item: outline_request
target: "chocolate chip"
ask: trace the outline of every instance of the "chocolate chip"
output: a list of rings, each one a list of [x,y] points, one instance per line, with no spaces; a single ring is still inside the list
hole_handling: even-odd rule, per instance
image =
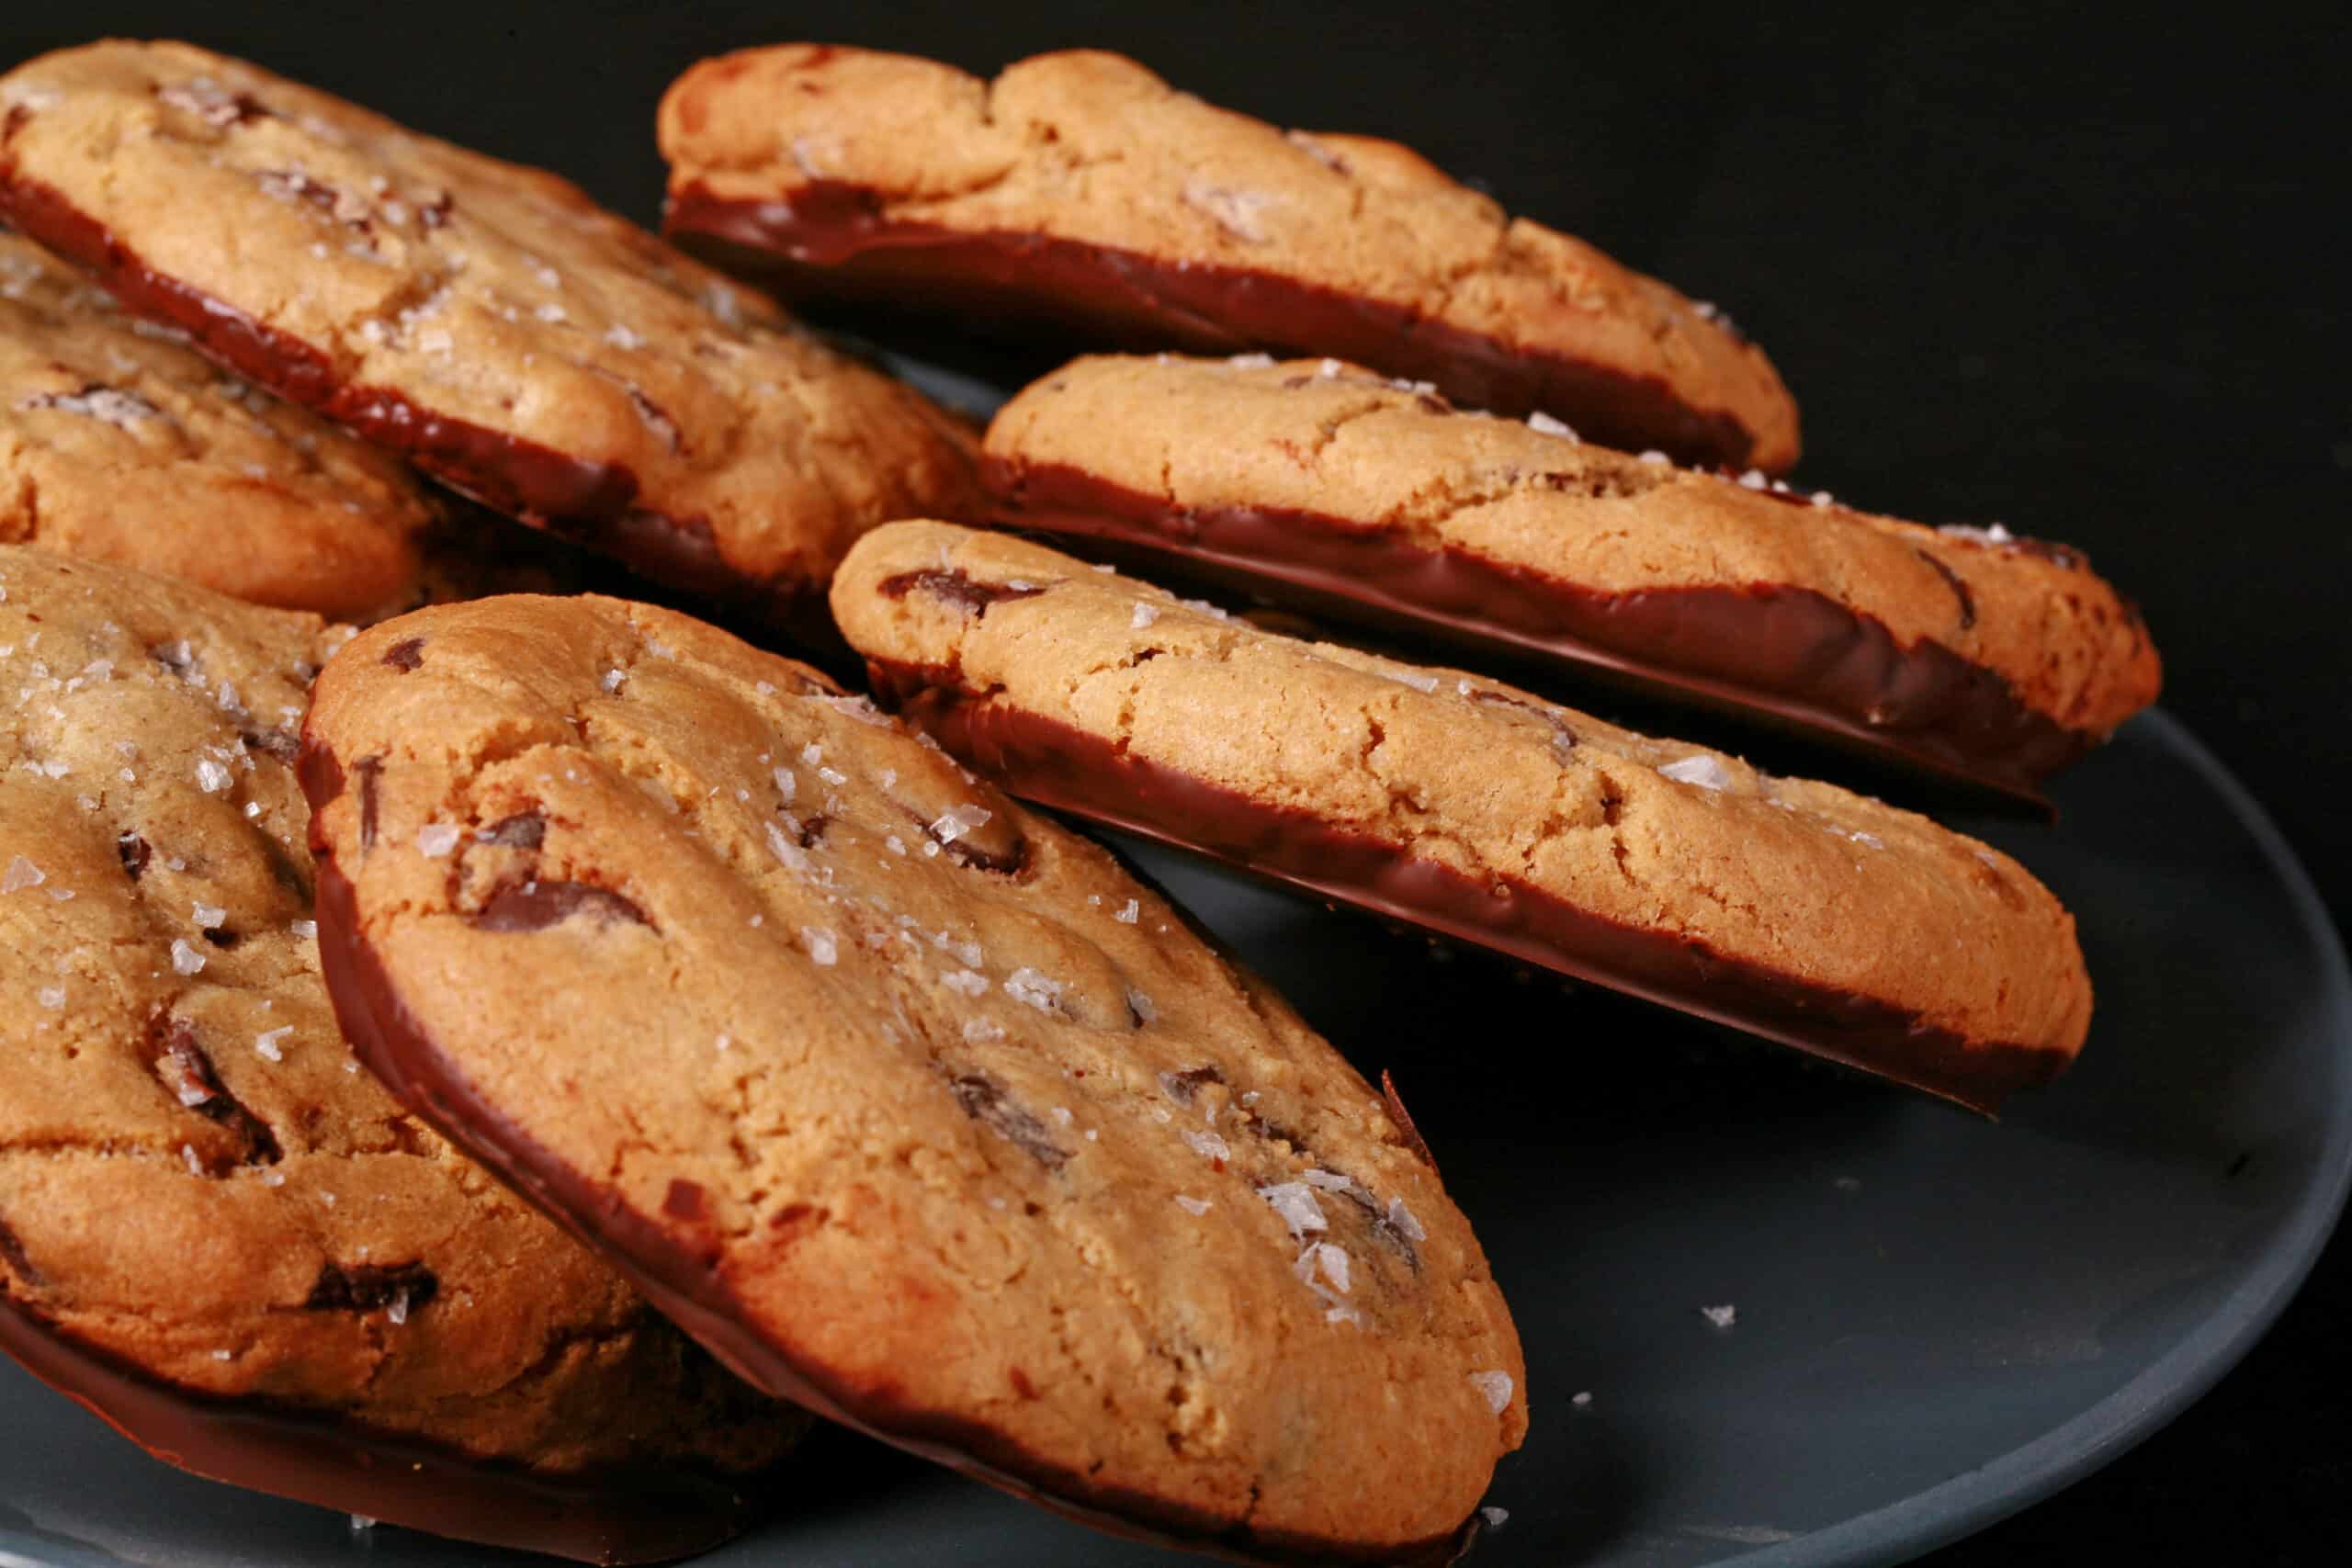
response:
[[[377,837],[379,777],[385,763],[381,754],[360,758],[352,766],[360,778],[361,811],[359,839],[363,852],[372,848]]]
[[[1437,1165],[1426,1143],[1422,1138],[1400,1099],[1390,1074],[1384,1069],[1381,1081],[1383,1096],[1392,1118],[1402,1134],[1404,1146],[1415,1154],[1434,1171]]]
[[[478,835],[480,842],[506,848],[536,850],[543,845],[547,821],[542,814],[533,809],[510,815],[493,823]]]
[[[663,1213],[689,1224],[699,1224],[706,1218],[707,1211],[705,1190],[697,1183],[682,1179],[674,1179],[669,1183],[662,1207]]]
[[[1012,1102],[1002,1083],[987,1073],[970,1073],[951,1077],[949,1087],[962,1111],[1050,1169],[1057,1169],[1072,1156],[1069,1151],[1054,1145],[1043,1122],[1024,1109]]]
[[[1034,1382],[1021,1368],[1012,1367],[1008,1369],[1008,1381],[1017,1395],[1023,1400],[1036,1400],[1039,1396],[1039,1393]]]
[[[1039,586],[981,582],[961,570],[932,570],[899,574],[880,581],[876,588],[885,598],[900,599],[916,588],[961,606],[981,618],[992,604],[1040,595],[1046,590]]]
[[[1973,595],[1966,582],[1951,566],[1929,551],[1914,546],[1914,552],[1938,572],[1956,598],[1959,606],[1961,629],[1968,629],[1975,624],[1976,615]]]
[[[243,1143],[239,1162],[247,1165],[276,1164],[283,1155],[272,1130],[225,1089],[189,1023],[185,1020],[174,1018],[162,1021],[156,1068],[165,1087],[182,1106],[218,1123]]]
[[[403,673],[413,671],[421,666],[424,637],[410,637],[396,643],[383,654],[382,663]]]
[[[226,950],[234,947],[242,939],[242,933],[221,927],[204,928],[202,934],[205,941],[219,949]]]
[[[797,843],[803,849],[815,849],[820,842],[832,818],[820,812],[798,823],[795,830]],[[786,822],[791,823],[797,820],[788,813],[784,813]]]
[[[469,919],[474,928],[495,932],[528,932],[545,930],[582,914],[603,925],[626,922],[653,927],[651,921],[635,902],[606,888],[581,882],[534,880],[509,884],[497,890]]]
[[[4,1218],[0,1218],[0,1260],[23,1282],[29,1285],[38,1285],[44,1282],[42,1274],[33,1266],[20,1240]]]
[[[1159,1081],[1164,1092],[1181,1105],[1189,1106],[1193,1103],[1201,1088],[1206,1084],[1224,1084],[1225,1080],[1219,1068],[1212,1064],[1179,1072],[1164,1072],[1159,1075]]]
[[[300,749],[297,737],[283,729],[273,728],[266,730],[246,730],[241,732],[240,739],[248,749],[262,752],[281,762],[291,765],[298,760]]]
[[[330,1263],[323,1267],[304,1303],[306,1309],[369,1312],[405,1301],[405,1310],[412,1312],[427,1304],[438,1294],[438,1277],[423,1263],[412,1263],[390,1266],[357,1265],[347,1268]]]
[[[117,842],[118,857],[127,874],[135,883],[141,879],[152,858],[152,846],[137,832],[126,830],[119,835]]]

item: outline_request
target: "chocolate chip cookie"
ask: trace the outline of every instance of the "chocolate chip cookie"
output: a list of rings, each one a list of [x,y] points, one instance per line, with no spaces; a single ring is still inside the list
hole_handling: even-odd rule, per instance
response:
[[[311,616],[240,604],[187,584],[19,547],[0,547],[0,1347],[157,1455],[204,1475],[423,1529],[602,1562],[662,1560],[716,1543],[745,1524],[763,1470],[804,1425],[801,1416],[753,1394],[652,1312],[620,1276],[466,1161],[364,1074],[339,1034],[319,974],[295,742],[311,673],[343,636]]]
[[[1661,447],[1693,461],[1784,470],[1799,454],[1797,411],[1770,362],[1721,312],[1621,265],[1588,243],[1504,210],[1393,141],[1285,130],[1182,94],[1134,61],[1091,50],[1046,54],[1011,65],[990,83],[915,57],[828,46],[791,45],[742,51],[697,63],[664,96],[658,129],[671,171],[667,230],[674,238],[802,295],[868,298],[955,312],[962,319],[1035,317],[1078,329],[1086,345],[1340,355],[1513,416],[1544,409],[1614,445]]]
[[[935,523],[903,523],[877,531],[853,551],[832,590],[835,615],[883,694],[957,755],[1022,795],[1211,853],[1338,899],[1724,1021],[1990,1111],[2013,1089],[2052,1077],[2083,1044],[2092,998],[2070,915],[2014,860],[1917,816],[1823,784],[1768,776],[1722,753],[1636,735],[1476,675],[1295,640],[1018,539]]]
[[[1080,1518],[1251,1559],[1438,1562],[1454,1551],[1499,1460],[1526,1427],[1521,1351],[1483,1253],[1406,1119],[1261,984],[1238,970],[1099,847],[1029,812],[816,672],[673,614],[609,600],[511,598],[424,610],[361,634],[322,675],[303,740],[325,966],[339,1017],[361,1055],[422,1114],[625,1265],[672,1316],[760,1385]]]
[[[22,237],[0,229],[0,540],[181,577],[249,601],[357,620],[414,606],[419,592],[421,539],[440,521],[440,510],[405,467],[311,413],[280,401],[195,353],[182,331],[126,315],[109,296]]]
[[[44,56],[0,77],[0,209],[29,234],[94,272],[134,310],[187,332],[205,351],[279,394],[314,408],[492,506],[568,535],[661,581],[786,621],[823,583],[848,541],[874,522],[934,509],[960,516],[969,504],[969,435],[912,390],[819,344],[761,298],[735,288],[593,203],[568,182],[420,136],[342,101],[187,44],[107,42]]]
[[[1603,672],[2020,795],[2155,699],[2160,661],[2137,612],[2075,552],[1993,529],[1926,527],[1855,510],[1752,471],[1724,476],[1676,468],[1656,450],[1634,457],[1584,442],[1568,424],[1540,414],[1523,423],[1454,410],[1442,398],[1340,362],[1160,358],[1083,358],[1033,385],[1000,412],[987,437],[985,472],[1005,522],[1145,548],[1284,601]]]

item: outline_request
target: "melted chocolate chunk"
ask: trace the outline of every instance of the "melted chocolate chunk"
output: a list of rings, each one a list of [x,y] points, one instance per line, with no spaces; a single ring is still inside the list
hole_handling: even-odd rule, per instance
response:
[[[497,932],[528,932],[545,930],[582,914],[604,925],[625,921],[652,928],[652,922],[635,902],[606,888],[581,882],[532,880],[501,886],[469,920],[476,929]]]
[[[951,1077],[949,1087],[962,1111],[1050,1169],[1057,1169],[1072,1156],[1069,1151],[1054,1145],[1044,1123],[1025,1109],[1011,1101],[1001,1082],[987,1073],[970,1073]]]
[[[118,857],[125,872],[135,884],[141,879],[152,858],[152,847],[139,833],[126,830],[119,835],[117,842]]]
[[[546,818],[535,809],[508,815],[481,831],[477,836],[480,842],[501,847],[536,851],[543,845],[546,829]]]
[[[309,1310],[372,1312],[404,1301],[406,1312],[413,1312],[435,1299],[440,1285],[435,1274],[421,1262],[390,1266],[356,1265],[348,1268],[331,1263],[324,1266],[303,1304]]]
[[[961,570],[931,570],[899,574],[884,580],[876,588],[885,598],[902,599],[910,591],[917,589],[962,606],[978,617],[983,617],[990,604],[1036,596],[1046,592],[1042,586],[980,582]]]
[[[382,655],[382,663],[401,672],[412,672],[421,666],[424,637],[410,637],[396,643]]]
[[[1201,1088],[1207,1084],[1224,1084],[1225,1080],[1219,1068],[1213,1065],[1204,1066],[1179,1072],[1164,1072],[1158,1076],[1162,1090],[1181,1105],[1189,1106],[1193,1103]]]
[[[790,813],[782,813],[788,824],[797,822],[795,836],[801,849],[815,849],[820,842],[832,818],[822,813],[815,814],[805,819],[795,819]]]
[[[363,852],[372,848],[377,837],[379,779],[385,761],[381,754],[359,758],[352,766],[360,778],[361,812],[359,833],[360,847]]]
[[[43,1282],[43,1277],[31,1262],[20,1240],[4,1218],[0,1216],[0,1260],[23,1282],[29,1285],[38,1285]]]
[[[1929,551],[1915,547],[1915,553],[1937,571],[1951,590],[1959,604],[1959,628],[1965,630],[1975,625],[1976,614],[1973,594],[1964,580],[1952,567]]]
[[[247,1165],[276,1164],[283,1155],[273,1131],[223,1088],[211,1061],[197,1039],[193,1028],[185,1020],[172,1019],[163,1025],[156,1067],[164,1086],[184,1107],[220,1125],[243,1143],[239,1162]]]
[[[250,750],[262,752],[281,762],[291,765],[298,760],[300,749],[298,738],[288,730],[273,728],[265,730],[241,730],[240,740]]]
[[[225,950],[234,947],[242,939],[242,933],[223,927],[212,927],[202,930],[203,940],[217,948]]]

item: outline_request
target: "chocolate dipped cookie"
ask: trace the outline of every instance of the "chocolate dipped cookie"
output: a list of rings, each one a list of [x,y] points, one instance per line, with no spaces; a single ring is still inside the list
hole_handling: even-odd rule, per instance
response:
[[[858,696],[693,620],[613,600],[513,598],[429,609],[365,632],[328,665],[304,730],[323,957],[338,1015],[361,1055],[421,1114],[625,1267],[676,1320],[760,1386],[1091,1523],[1258,1562],[1440,1562],[1466,1538],[1496,1463],[1525,1433],[1524,1369],[1514,1328],[1477,1243],[1409,1122],[1264,986],[1233,965],[1100,847],[1018,806]]]
[[[162,1459],[216,1479],[441,1534],[603,1562],[667,1560],[718,1543],[745,1526],[806,1416],[753,1393],[652,1311],[620,1275],[513,1196],[385,1093],[344,1044],[320,977],[295,743],[311,673],[345,635],[310,615],[243,605],[185,583],[15,547],[0,547],[0,1348]]]
[[[137,313],[185,331],[204,351],[273,391],[320,412],[492,507],[574,538],[665,584],[787,625],[819,592],[849,540],[872,523],[930,509],[961,515],[970,505],[970,440],[966,431],[912,390],[820,344],[759,296],[734,287],[596,205],[569,182],[424,137],[336,98],[185,44],[113,42],[51,53],[0,76],[0,214],[96,275]]]
[[[907,522],[876,531],[853,551],[832,590],[836,620],[873,670],[876,691],[958,756],[1016,795],[1216,856],[1317,893],[1803,1048],[1984,1110],[2064,1069],[2085,1041],[2092,998],[2071,916],[2009,857],[1926,819],[1828,784],[1770,776],[1722,753],[1626,731],[1482,677],[1291,638],[1025,541],[941,524]]]
[[[1042,321],[1074,333],[1081,346],[1339,355],[1507,414],[1546,410],[1617,446],[1662,447],[1690,461],[1785,470],[1799,455],[1797,410],[1768,359],[1718,311],[1620,265],[1587,243],[1505,211],[1402,146],[1368,137],[1287,131],[1182,94],[1132,60],[1097,51],[1063,51],[1016,62],[989,82],[921,58],[831,46],[780,45],[702,61],[673,84],[661,106],[659,138],[671,167],[668,233],[794,296],[875,299],[974,319]]]
[[[2074,550],[1988,528],[1924,526],[1863,512],[1750,470],[1736,476],[1679,468],[1655,449],[1634,457],[1594,445],[1543,413],[1520,422],[1455,409],[1438,396],[1338,361],[1182,358],[1084,358],[1036,382],[1003,407],[989,429],[983,468],[1002,522],[1143,549],[1282,602],[1582,671],[1602,671],[1929,771],[2024,796],[2157,695],[2160,660],[2138,613]]]

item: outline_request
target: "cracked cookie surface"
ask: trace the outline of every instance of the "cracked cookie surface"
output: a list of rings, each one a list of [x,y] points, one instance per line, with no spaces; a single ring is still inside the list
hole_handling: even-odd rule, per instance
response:
[[[1401,145],[1371,138],[1284,130],[1181,93],[1133,61],[1091,50],[1045,54],[1009,66],[992,83],[914,57],[831,46],[789,45],[740,51],[695,64],[664,95],[658,132],[672,170],[667,230],[803,291],[1045,315],[1092,336],[1088,345],[1337,354],[1436,385],[1466,403],[1518,414],[1542,408],[1625,446],[1664,446],[1693,460],[1785,469],[1798,456],[1797,411],[1769,361],[1716,311],[1620,265],[1584,242],[1504,211]]]
[[[943,524],[907,522],[876,531],[854,550],[832,591],[836,619],[887,693],[960,754],[1017,792],[1224,856],[1335,897],[1814,1050],[1982,1107],[2061,1069],[2082,1045],[2092,999],[2070,915],[2010,858],[1926,819],[1825,784],[1770,776],[1722,753],[1629,732],[1485,678],[1294,639],[1027,542]]]
[[[1931,528],[1852,509],[1751,472],[1736,478],[1676,468],[1655,451],[1638,457],[1588,444],[1557,420],[1511,421],[1450,408],[1442,400],[1338,361],[1177,358],[1084,358],[1035,382],[1000,411],[986,440],[986,474],[1011,524],[1111,536],[1246,575],[1270,593],[1309,593],[1317,606],[1410,622],[1494,648],[1636,673],[1729,705],[1750,705],[1854,743],[2028,785],[2154,700],[2160,662],[2136,611],[2074,551],[1981,528]]]
[[[20,236],[0,228],[0,540],[180,577],[244,600],[355,620],[413,606],[420,588],[420,542],[441,512],[405,467],[315,415],[275,399],[205,360],[178,331],[124,313],[106,292]]]
[[[0,203],[28,233],[94,271],[134,309],[187,330],[206,351],[282,395],[315,408],[493,506],[568,534],[670,585],[784,614],[823,582],[849,539],[874,522],[926,509],[961,514],[969,490],[969,437],[914,391],[821,344],[760,297],[736,288],[592,202],[568,181],[457,148],[240,62],[180,44],[107,42],[44,56],[0,77]]]
[[[1447,1555],[1526,1420],[1520,1346],[1480,1247],[1399,1114],[1275,995],[1229,964],[1102,849],[1024,809],[817,673],[667,612],[608,600],[515,598],[430,609],[365,632],[322,674],[304,738],[330,982],[351,1038],[408,1100],[626,1263],[664,1309],[767,1387],[1080,1517],[1253,1558],[1436,1559]]]
[[[747,1515],[737,1483],[781,1452],[802,1423],[729,1377],[652,1312],[621,1277],[468,1161],[365,1075],[337,1030],[318,970],[304,802],[292,767],[310,674],[348,632],[118,568],[0,546],[0,1343],[132,1436],[199,1472],[429,1529],[593,1557],[663,1555],[723,1540]],[[675,1512],[633,1522],[628,1511],[650,1494]]]

